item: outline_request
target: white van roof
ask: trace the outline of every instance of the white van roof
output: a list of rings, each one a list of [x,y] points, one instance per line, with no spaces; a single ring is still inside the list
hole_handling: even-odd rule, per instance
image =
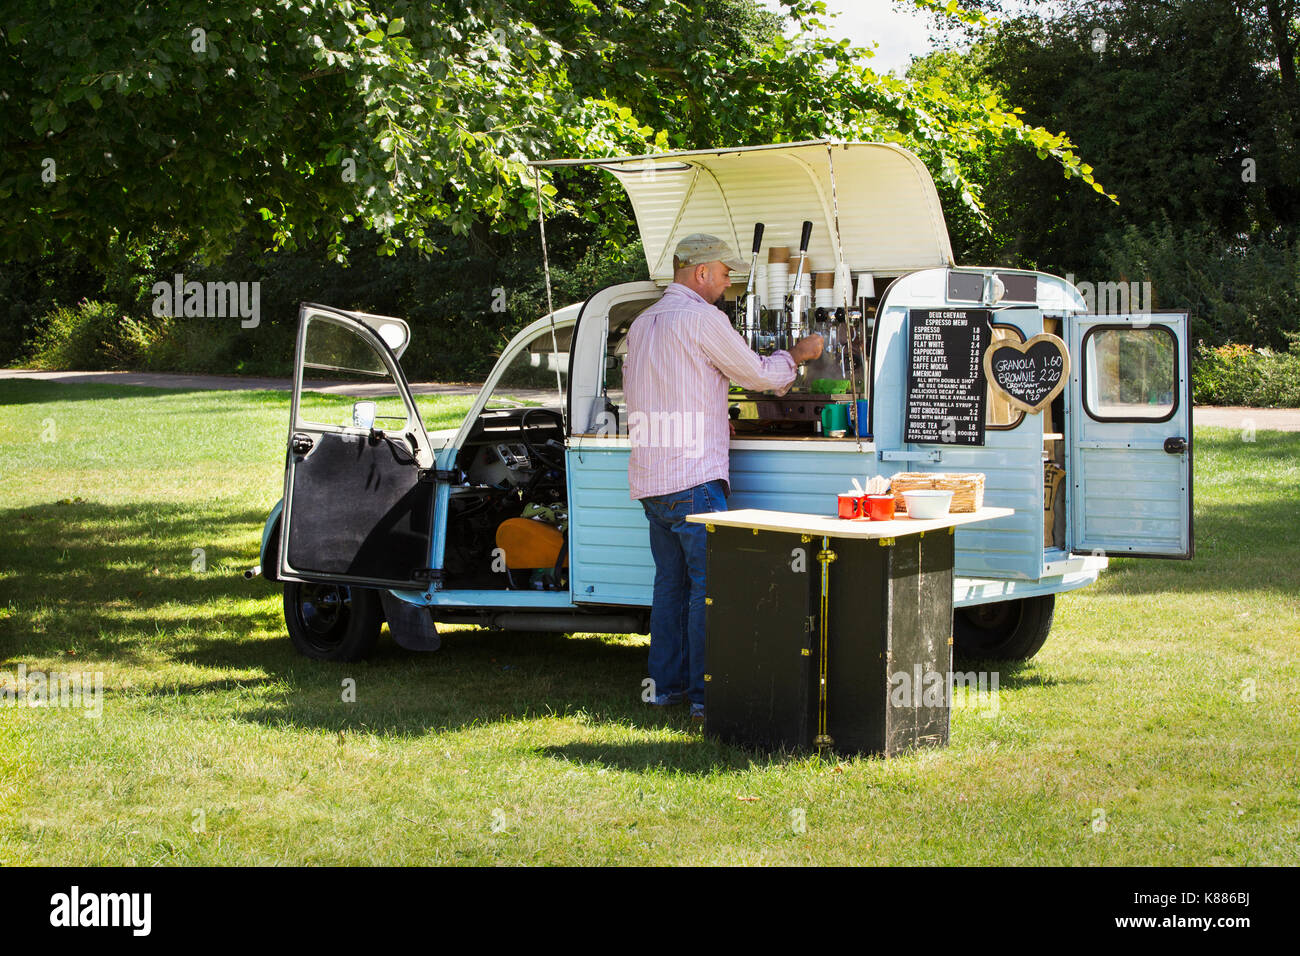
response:
[[[596,165],[615,176],[630,197],[652,279],[662,282],[672,279],[672,253],[678,241],[691,233],[709,233],[727,240],[746,264],[750,260],[754,222],[766,223],[759,263],[766,262],[769,247],[789,246],[793,269],[803,220],[814,222],[809,254],[814,271],[829,271],[837,265],[830,171],[833,163],[844,259],[853,271],[893,275],[954,264],[951,247],[939,199],[929,171],[913,153],[892,144],[820,141],[680,152],[590,160],[539,161],[536,166]]]

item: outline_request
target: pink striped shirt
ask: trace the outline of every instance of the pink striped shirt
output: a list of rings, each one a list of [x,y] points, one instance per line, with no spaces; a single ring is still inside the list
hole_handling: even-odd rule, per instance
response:
[[[660,300],[640,314],[630,326],[624,383],[630,444],[629,485],[632,499],[668,494],[719,478],[729,484],[729,443],[728,394],[730,381],[752,390],[784,390],[796,377],[796,364],[788,352],[779,350],[764,359],[752,351],[724,314],[686,286],[672,282]]]

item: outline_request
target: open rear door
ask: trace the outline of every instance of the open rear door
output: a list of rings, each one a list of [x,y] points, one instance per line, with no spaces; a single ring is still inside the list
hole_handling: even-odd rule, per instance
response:
[[[430,542],[435,485],[431,447],[393,348],[401,349],[409,332],[402,322],[306,304],[300,310],[278,576],[288,581],[325,581],[422,590],[430,580]],[[304,376],[320,383],[305,391]]]
[[[1073,550],[1120,556],[1191,558],[1193,554],[1192,519],[1192,421],[1187,314],[1081,315],[1066,318],[1072,364],[1069,389],[1067,474],[1073,534]]]

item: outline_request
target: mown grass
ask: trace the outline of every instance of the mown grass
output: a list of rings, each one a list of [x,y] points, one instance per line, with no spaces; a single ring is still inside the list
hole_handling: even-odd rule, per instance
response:
[[[1300,864],[1300,721],[1295,695],[1300,678],[1300,435],[1197,429],[1195,562],[1116,561],[1097,586],[1059,598],[1054,634],[1032,663],[1002,670],[997,714],[967,706],[954,712],[951,747],[884,760],[758,754],[704,740],[681,712],[653,713],[639,702],[645,638],[452,631],[436,655],[410,655],[385,639],[374,660],[342,666],[298,658],[284,635],[279,592],[239,573],[256,562],[263,518],[280,494],[289,399],[282,393],[183,392],[0,381],[0,668],[104,673],[103,718],[91,720],[69,709],[0,706],[0,862],[15,864],[469,863]],[[453,426],[469,400],[422,401],[429,428]],[[345,679],[356,680],[356,702],[343,702]],[[194,548],[203,548],[207,570],[195,570]]]

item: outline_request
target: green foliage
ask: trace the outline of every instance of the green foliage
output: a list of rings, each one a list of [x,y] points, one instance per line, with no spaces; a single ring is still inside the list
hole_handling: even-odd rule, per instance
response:
[[[407,248],[390,257],[373,255],[378,239],[355,225],[347,239],[359,250],[348,265],[330,261],[314,249],[263,254],[245,244],[217,264],[170,263],[164,271],[146,274],[171,280],[173,270],[182,272],[186,281],[260,281],[260,324],[245,329],[235,318],[152,318],[152,294],[143,282],[130,287],[124,309],[98,302],[84,317],[79,309],[63,309],[42,320],[43,331],[29,363],[43,368],[82,369],[130,367],[155,371],[286,376],[291,372],[299,303],[310,300],[362,312],[401,316],[413,325],[413,339],[402,360],[410,378],[461,381],[482,379],[514,332],[546,313],[546,295],[535,233],[497,237],[480,228],[468,238],[437,234],[444,251],[427,257]],[[589,226],[569,216],[547,222],[552,256],[553,302],[558,309],[615,283],[647,278],[640,241],[611,249],[591,243]],[[148,330],[147,338],[131,339],[125,330],[136,327]]]
[[[228,251],[242,232],[284,248],[316,239],[331,240],[341,256],[340,226],[354,219],[383,236],[383,252],[405,242],[429,250],[427,227],[440,221],[462,235],[479,219],[516,227],[530,219],[535,201],[524,158],[554,151],[603,152],[640,146],[648,132],[610,103],[577,96],[565,76],[566,51],[536,30],[522,14],[527,4],[426,2],[296,4],[283,0],[261,6],[232,1],[180,0],[137,6],[126,16],[116,3],[50,4],[41,0],[16,0],[8,5],[0,49],[0,126],[7,144],[0,166],[0,197],[6,210],[0,248],[8,257],[29,257],[67,245],[103,261],[115,235],[132,244],[147,242],[159,231],[182,231],[191,251],[213,256]]]
[[[1198,347],[1193,366],[1193,396],[1195,404],[1262,407],[1300,407],[1300,348],[1294,348],[1288,354],[1236,344],[1210,347],[1201,342]]]
[[[76,306],[58,308],[43,317],[32,347],[30,364],[37,368],[54,369],[105,370],[137,367],[160,337],[159,328],[144,320],[122,315],[114,304],[84,300]]]
[[[1144,229],[1131,226],[1101,239],[1101,274],[1126,281],[1151,281],[1155,308],[1189,312],[1194,336],[1215,345],[1237,342],[1285,351],[1291,338],[1300,332],[1300,241],[1258,240],[1249,243],[1221,239],[1209,225],[1179,228],[1167,221]]]
[[[562,155],[606,155],[675,147],[740,145],[826,135],[895,141],[913,148],[979,217],[979,185],[968,174],[966,158],[984,140],[1027,145],[1069,175],[1099,189],[1065,137],[1028,125],[993,99],[968,101],[934,84],[914,84],[870,69],[869,53],[823,33],[818,3],[790,2],[791,38],[751,0],[628,0],[595,5],[587,0],[455,0],[249,5],[233,0],[181,0],[138,6],[127,17],[107,2],[76,6],[14,0],[0,38],[0,127],[9,146],[0,160],[0,253],[26,259],[66,246],[106,262],[112,243],[147,244],[160,232],[184,236],[184,252],[213,259],[233,249],[239,236],[284,249],[326,241],[336,259],[346,255],[345,226],[354,221],[380,236],[379,251],[436,250],[435,225],[465,236],[477,222],[505,232],[525,226],[536,214],[536,186],[526,160]],[[570,198],[608,199],[616,187],[591,171],[561,174]],[[616,241],[626,235],[625,218],[598,201],[593,214]],[[542,194],[565,207],[548,181]]]
[[[0,306],[13,316],[0,335],[0,357],[11,358],[30,335],[33,315],[86,298],[115,303],[123,315],[149,316],[148,285],[182,271],[188,280],[261,281],[263,325],[251,331],[218,320],[190,319],[161,327],[141,359],[149,368],[284,374],[291,352],[292,322],[302,299],[406,317],[417,327],[408,361],[413,376],[477,377],[512,332],[545,310],[534,232],[538,188],[526,159],[759,143],[825,136],[898,142],[923,157],[971,244],[988,229],[979,187],[990,155],[1019,143],[1052,160],[1052,167],[1101,191],[1064,136],[1027,125],[986,83],[956,82],[959,65],[938,61],[926,72],[905,80],[871,70],[869,52],[835,39],[818,2],[787,2],[784,21],[750,0],[635,0],[597,5],[581,0],[491,0],[293,5],[281,0],[268,7],[178,0],[136,8],[128,18],[17,0],[0,34],[0,129],[11,144],[0,160],[0,249],[14,260],[0,268]],[[612,178],[593,168],[548,171],[540,185],[549,213],[557,308],[605,283],[644,276],[627,201]],[[497,288],[506,289],[507,312],[491,311]]]
[[[1141,227],[1167,220],[1177,229],[1207,227],[1226,241],[1253,242],[1293,234],[1300,219],[1300,152],[1296,150],[1297,114],[1286,92],[1286,70],[1269,63],[1270,32],[1261,6],[1224,0],[1131,0],[1070,2],[1059,17],[1025,16],[1003,22],[978,50],[979,69],[1007,100],[1025,108],[1026,122],[1058,125],[1069,131],[1100,177],[1119,198],[1120,206],[1096,202],[1089,190],[1058,175],[1026,148],[1009,149],[990,155],[986,200],[996,234],[1007,237],[1001,259],[1060,273],[1089,274],[1102,267],[1104,238],[1129,226]],[[1294,68],[1294,48],[1280,54],[1283,63]]]

